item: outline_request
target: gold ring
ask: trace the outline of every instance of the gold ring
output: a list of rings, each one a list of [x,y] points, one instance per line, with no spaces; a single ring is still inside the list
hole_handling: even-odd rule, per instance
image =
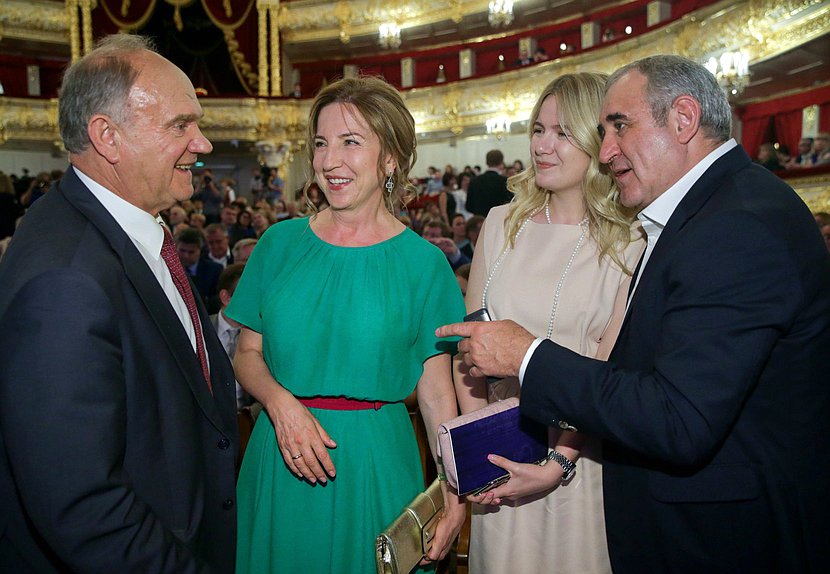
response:
[[[293,456],[291,457],[293,458],[291,459],[296,460],[303,457],[303,454],[301,453]]]

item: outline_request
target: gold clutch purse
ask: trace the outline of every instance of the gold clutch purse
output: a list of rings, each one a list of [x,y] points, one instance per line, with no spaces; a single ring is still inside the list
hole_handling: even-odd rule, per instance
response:
[[[443,497],[439,480],[437,478],[425,492],[418,494],[405,508],[402,514],[391,523],[376,539],[376,564],[378,574],[405,574],[414,569],[431,547],[436,527],[443,509]]]

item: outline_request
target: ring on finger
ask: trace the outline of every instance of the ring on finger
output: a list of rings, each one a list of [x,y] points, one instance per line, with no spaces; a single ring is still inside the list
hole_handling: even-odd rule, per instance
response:
[[[298,460],[298,459],[303,457],[303,455],[304,454],[300,453],[296,455],[291,456],[292,460]]]

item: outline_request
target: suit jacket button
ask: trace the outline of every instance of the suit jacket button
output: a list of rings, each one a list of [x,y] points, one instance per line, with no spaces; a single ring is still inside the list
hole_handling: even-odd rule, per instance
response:
[[[230,499],[226,499],[223,503],[223,509],[227,510],[231,510],[234,506],[234,502],[233,499],[228,498]]]
[[[230,441],[228,438],[224,437],[218,442],[218,448],[224,450],[228,449],[230,445]]]
[[[563,430],[566,430],[572,432],[577,432],[577,429],[566,421],[562,420],[561,419],[558,423],[558,427]]]

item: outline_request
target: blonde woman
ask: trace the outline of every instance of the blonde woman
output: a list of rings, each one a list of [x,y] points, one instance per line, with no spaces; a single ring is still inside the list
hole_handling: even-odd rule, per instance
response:
[[[606,75],[585,73],[561,76],[549,84],[538,99],[530,119],[531,166],[507,181],[516,198],[509,204],[493,208],[487,218],[473,260],[466,298],[467,312],[486,307],[493,319],[512,319],[540,337],[547,337],[583,355],[606,359],[621,325],[630,277],[645,243],[632,237],[631,216],[620,211],[613,181],[598,160],[601,143],[597,128]],[[470,554],[470,572],[610,573],[604,528],[599,443],[579,434],[550,429],[549,445],[552,455],[545,465],[519,464],[497,457],[492,461],[511,473],[508,483],[474,498]],[[464,365],[456,360],[456,390],[463,413],[520,393],[518,381],[513,377],[489,384],[464,372]],[[574,463],[575,474],[568,473]]]

